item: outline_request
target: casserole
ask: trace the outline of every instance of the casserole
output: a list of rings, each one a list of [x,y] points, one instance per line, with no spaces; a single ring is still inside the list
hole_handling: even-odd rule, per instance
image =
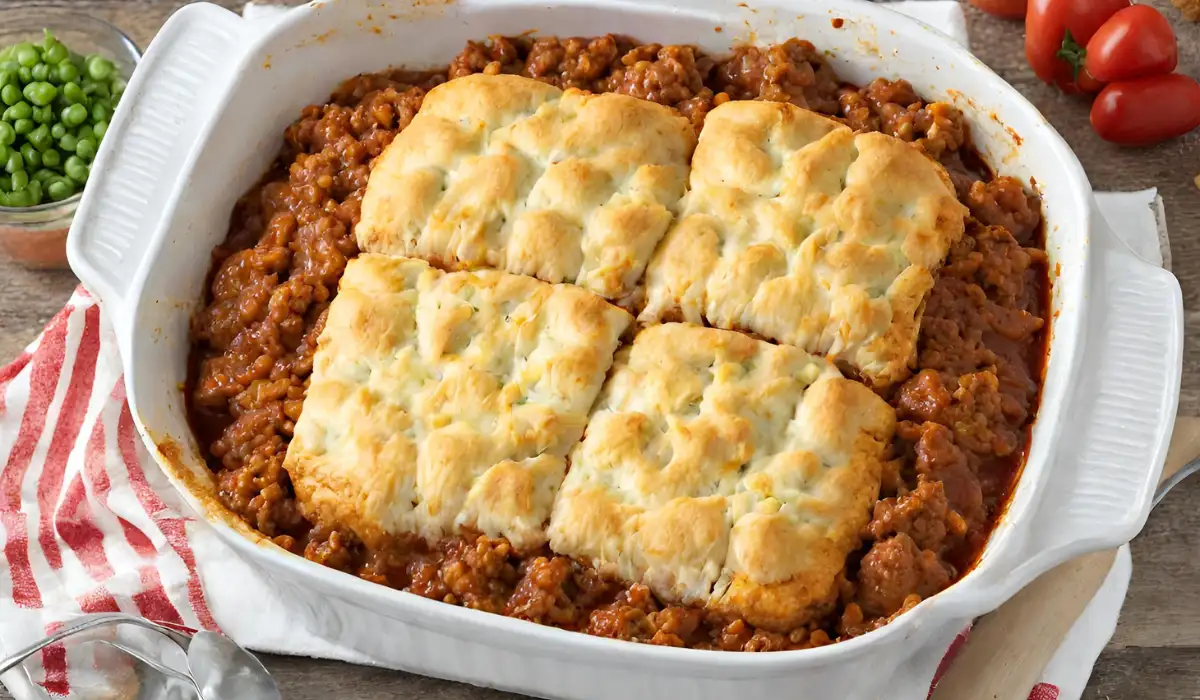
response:
[[[311,4],[272,28],[257,27],[210,5],[189,6],[166,25],[128,90],[133,98],[116,119],[68,243],[72,266],[104,302],[117,330],[134,414],[146,443],[178,486],[240,552],[293,584],[309,587],[386,619],[389,650],[369,649],[382,663],[417,672],[550,697],[658,697],[667,692],[714,698],[732,693],[858,698],[923,696],[948,641],[969,619],[994,608],[1043,571],[1075,555],[1127,541],[1142,527],[1164,458],[1178,394],[1182,320],[1180,288],[1169,274],[1135,259],[1094,216],[1089,186],[1075,158],[1041,116],[968,53],[927,27],[865,2],[762,3],[752,8],[700,1],[684,12],[661,0],[603,3],[464,2],[448,6],[344,0]],[[1053,279],[1053,329],[1042,399],[1024,474],[980,562],[960,582],[875,632],[830,647],[756,657],[625,645],[441,605],[338,574],[259,542],[241,522],[225,518],[210,496],[213,481],[192,439],[178,385],[185,379],[188,318],[204,282],[206,253],[223,237],[231,205],[268,167],[280,132],[300,107],[317,99],[344,76],[381,68],[381,60],[414,66],[442,62],[466,40],[492,33],[515,34],[534,26],[543,34],[616,32],[690,44],[719,53],[740,37],[764,44],[799,35],[825,49],[838,75],[862,85],[875,76],[909,78],[926,98],[953,101],[966,113],[982,156],[1002,173],[1036,182],[1042,196]],[[870,679],[856,670],[863,661],[879,671]]]

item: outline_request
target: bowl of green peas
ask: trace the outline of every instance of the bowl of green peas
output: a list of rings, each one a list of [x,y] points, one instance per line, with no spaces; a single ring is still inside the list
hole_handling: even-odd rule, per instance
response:
[[[0,11],[0,251],[21,265],[38,268],[66,268],[65,238],[100,144],[140,55],[136,45],[117,28],[98,19],[72,13]]]

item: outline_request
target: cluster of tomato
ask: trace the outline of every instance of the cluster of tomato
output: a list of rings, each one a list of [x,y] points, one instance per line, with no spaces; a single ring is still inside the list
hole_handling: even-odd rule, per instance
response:
[[[1037,77],[1071,94],[1096,94],[1090,116],[1093,129],[1105,140],[1125,146],[1144,146],[1171,139],[1200,127],[1200,83],[1186,75],[1175,73],[1178,60],[1177,42],[1168,19],[1153,7],[1130,4],[1129,0],[970,0],[975,6],[994,15],[1026,20],[1026,56]]]

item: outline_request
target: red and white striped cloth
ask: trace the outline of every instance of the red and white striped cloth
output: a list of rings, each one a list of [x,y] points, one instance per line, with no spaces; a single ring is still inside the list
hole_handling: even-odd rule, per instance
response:
[[[114,339],[94,299],[80,287],[32,346],[0,371],[0,537],[5,548],[0,573],[0,657],[55,631],[65,619],[83,613],[123,611],[192,628],[220,629],[206,600],[188,530],[197,524],[143,448],[130,413]],[[48,695],[71,695],[72,687],[67,648],[55,645],[28,666],[28,676],[15,670],[2,679],[17,697],[30,696],[30,679]]]
[[[145,459],[124,394],[124,385],[114,342],[94,300],[81,287],[30,348],[0,371],[0,516],[5,556],[0,565],[0,647],[9,652],[56,630],[64,617],[85,612],[124,611],[195,627],[219,629],[206,603],[181,511],[158,495],[165,490],[161,474],[144,470]],[[71,690],[66,649],[60,645],[43,651],[38,684],[52,695],[66,695]],[[14,673],[4,679],[16,693],[21,684]]]

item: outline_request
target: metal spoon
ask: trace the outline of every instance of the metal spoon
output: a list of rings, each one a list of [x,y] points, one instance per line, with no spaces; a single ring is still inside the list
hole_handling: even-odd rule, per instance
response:
[[[257,658],[223,635],[202,630],[196,633],[190,640],[186,648],[189,670],[193,680],[203,700],[222,700],[236,697],[240,700],[281,700],[281,695],[272,677]]]
[[[1176,486],[1190,476],[1200,471],[1200,458],[1187,464],[1159,486],[1154,498],[1152,507],[1156,507],[1163,498]]]
[[[163,675],[183,683],[189,687],[195,688],[193,680],[186,675],[152,658],[138,649],[120,642],[104,639],[94,641],[98,643],[107,645],[124,653]]]

